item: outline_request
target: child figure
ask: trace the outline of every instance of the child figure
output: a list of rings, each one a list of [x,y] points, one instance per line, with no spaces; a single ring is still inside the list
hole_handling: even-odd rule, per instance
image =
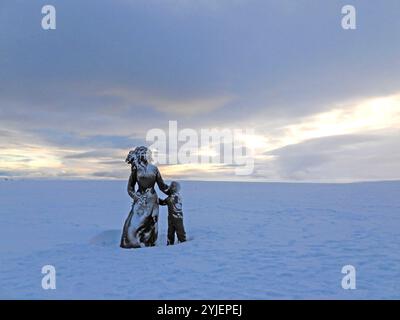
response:
[[[180,189],[180,185],[177,181],[172,181],[169,190],[169,196],[163,200],[159,198],[159,204],[163,206],[168,205],[168,234],[167,245],[173,245],[175,241],[175,231],[179,242],[186,242],[186,235],[183,223],[182,200],[179,193]]]

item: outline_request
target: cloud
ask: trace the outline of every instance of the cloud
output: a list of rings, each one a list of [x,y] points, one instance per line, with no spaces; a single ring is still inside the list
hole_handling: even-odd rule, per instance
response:
[[[93,150],[91,151],[82,152],[71,154],[69,154],[64,157],[64,159],[85,159],[92,158],[90,159],[110,158],[114,157],[118,154],[113,150]]]
[[[94,177],[98,178],[115,179],[123,179],[127,178],[128,175],[129,177],[129,171],[127,170],[124,171],[122,170],[118,171],[98,171],[91,173],[91,176]]]
[[[400,146],[400,131],[382,132],[377,131],[373,134],[344,135],[312,139],[298,144],[287,146],[277,150],[271,151],[269,154],[274,156],[273,166],[279,173],[279,179],[293,181],[331,181],[342,182],[368,180],[389,180],[400,179],[400,156],[393,153],[391,150],[397,150]]]
[[[123,89],[110,89],[101,93],[102,96],[116,98],[120,99],[122,104],[132,106],[139,105],[153,108],[158,111],[168,114],[171,116],[178,115],[186,115],[190,116],[204,113],[208,113],[224,106],[233,100],[233,96],[225,95],[210,97],[163,97],[162,95],[155,93],[146,93],[133,90]]]
[[[400,128],[400,94],[365,99],[354,101],[345,101],[338,104],[331,105],[331,110],[296,119],[296,122],[276,125],[273,129],[268,132],[265,140],[268,145],[266,154],[271,150],[281,148],[287,145],[297,144],[311,139],[342,135],[346,135],[367,132],[382,129],[391,129]],[[288,120],[293,122],[293,119]]]

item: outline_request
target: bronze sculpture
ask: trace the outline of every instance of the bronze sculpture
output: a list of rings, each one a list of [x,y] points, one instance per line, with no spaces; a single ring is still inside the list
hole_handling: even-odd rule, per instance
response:
[[[161,191],[168,195],[168,185],[165,184],[158,169],[155,165],[151,164],[152,160],[151,151],[146,147],[142,146],[130,151],[125,161],[131,165],[131,173],[128,184],[128,193],[133,200],[132,208],[124,224],[120,247],[125,248],[136,248],[154,246],[156,242],[158,234],[158,218],[159,210],[158,197],[155,191],[154,187],[156,183]],[[135,192],[135,184],[139,186]]]

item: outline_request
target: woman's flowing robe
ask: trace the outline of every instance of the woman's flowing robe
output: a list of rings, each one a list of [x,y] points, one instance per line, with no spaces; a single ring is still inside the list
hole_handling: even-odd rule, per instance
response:
[[[158,234],[158,217],[159,211],[158,196],[154,188],[156,183],[161,191],[168,194],[168,185],[165,184],[157,167],[151,164],[146,164],[132,167],[132,172],[129,179],[128,186],[128,193],[133,199],[132,208],[124,225],[120,246],[123,248],[137,248],[150,246],[154,246],[156,242]],[[135,191],[136,183],[139,190]]]

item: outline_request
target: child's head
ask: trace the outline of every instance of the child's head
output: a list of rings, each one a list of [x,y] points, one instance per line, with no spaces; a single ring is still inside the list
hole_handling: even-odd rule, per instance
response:
[[[178,182],[174,181],[172,181],[170,185],[170,189],[172,193],[176,193],[180,191],[180,184]]]

